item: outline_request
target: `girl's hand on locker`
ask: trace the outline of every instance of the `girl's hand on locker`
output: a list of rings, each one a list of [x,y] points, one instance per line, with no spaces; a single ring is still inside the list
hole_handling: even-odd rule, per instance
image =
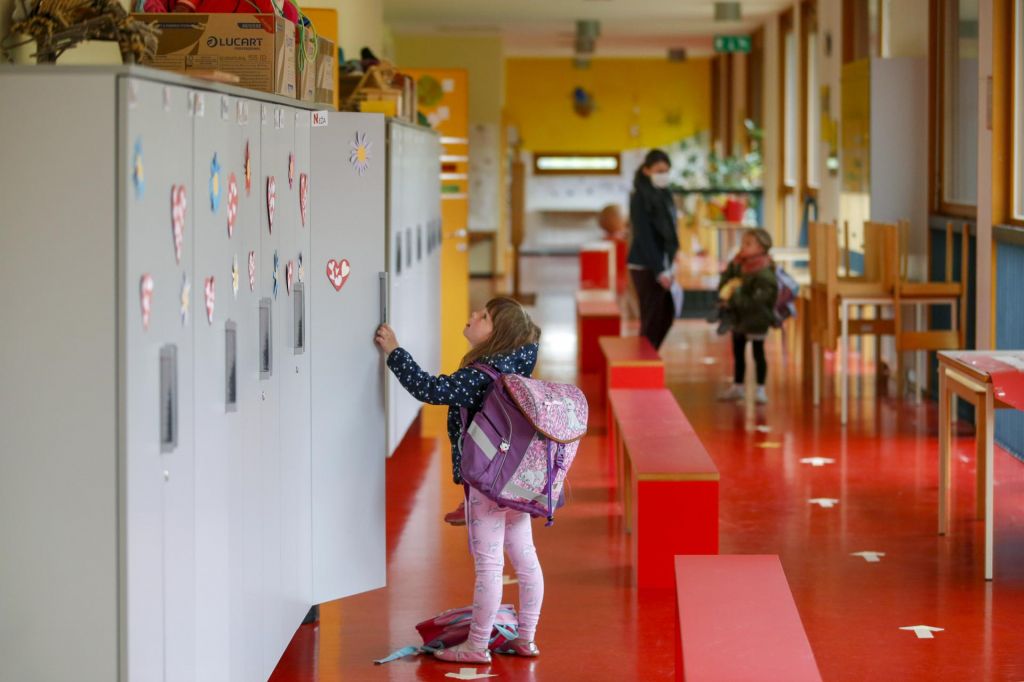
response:
[[[386,355],[388,355],[399,347],[396,336],[392,328],[386,324],[382,324],[377,329],[375,336],[375,342]]]

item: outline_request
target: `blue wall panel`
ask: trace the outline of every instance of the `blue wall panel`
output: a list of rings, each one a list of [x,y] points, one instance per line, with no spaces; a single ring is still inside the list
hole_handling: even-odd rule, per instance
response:
[[[996,348],[1017,350],[1024,349],[1024,315],[1022,309],[1020,290],[1024,285],[1024,246],[1003,242],[996,244],[997,252],[996,319]],[[1020,459],[1024,460],[1024,412],[1009,410],[1001,410],[997,412],[995,436],[998,443]]]

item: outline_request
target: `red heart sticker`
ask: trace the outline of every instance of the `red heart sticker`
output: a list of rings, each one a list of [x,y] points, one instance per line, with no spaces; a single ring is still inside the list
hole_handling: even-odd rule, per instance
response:
[[[274,176],[269,176],[267,182],[267,199],[268,219],[269,231],[272,232],[274,220],[276,204],[276,182]]]
[[[228,181],[227,204],[227,226],[229,238],[233,236],[238,210],[238,203],[239,195],[237,182],[235,174],[231,172]]]
[[[205,301],[208,323],[212,324],[214,315],[215,297],[215,279],[213,276],[206,278],[204,286]]]
[[[336,290],[340,291],[349,277],[350,271],[350,265],[346,258],[339,261],[331,259],[327,262],[326,273],[329,281]]]
[[[140,280],[140,299],[143,327],[145,331],[148,331],[150,319],[151,302],[154,286],[153,278],[148,274],[144,274]]]
[[[183,236],[187,207],[187,200],[185,187],[182,185],[172,185],[171,197],[172,199],[172,229],[175,251],[176,262],[180,263],[182,251]]]
[[[300,213],[302,227],[306,225],[308,214],[308,174],[302,173],[299,178],[299,191]]]
[[[294,280],[294,261],[289,260],[286,266],[286,291],[290,294]]]

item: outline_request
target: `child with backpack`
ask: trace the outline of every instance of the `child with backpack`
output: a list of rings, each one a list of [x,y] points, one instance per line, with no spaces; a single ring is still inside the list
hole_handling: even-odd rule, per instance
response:
[[[393,330],[386,324],[378,328],[375,341],[386,355],[388,366],[402,384],[414,397],[429,404],[448,405],[448,432],[452,447],[453,480],[463,484],[462,440],[471,415],[479,411],[492,382],[501,374],[530,377],[536,363],[540,330],[518,302],[509,298],[494,298],[481,310],[473,313],[463,332],[472,347],[463,359],[459,370],[450,375],[432,376],[420,368],[408,352],[399,346]],[[467,490],[464,516],[476,569],[472,622],[467,640],[460,645],[435,652],[435,657],[448,662],[485,664],[491,661],[488,645],[502,597],[504,552],[508,552],[519,582],[520,604],[517,638],[503,645],[497,652],[532,657],[540,653],[533,641],[544,593],[543,575],[533,542],[530,514],[495,502],[475,487],[465,484]]]
[[[766,388],[767,366],[764,344],[768,330],[777,323],[776,308],[779,288],[775,265],[769,254],[772,244],[771,236],[765,229],[758,228],[747,230],[743,235],[740,250],[721,275],[718,287],[719,292],[720,322],[732,330],[732,346],[734,362],[734,384],[719,395],[719,400],[728,401],[742,400],[745,394],[743,387],[746,371],[745,350],[747,342],[751,342],[756,369],[757,389],[755,400],[760,404],[767,403]]]

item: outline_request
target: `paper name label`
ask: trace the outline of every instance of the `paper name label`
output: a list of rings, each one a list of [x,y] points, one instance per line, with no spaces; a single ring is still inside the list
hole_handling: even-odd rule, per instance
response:
[[[311,113],[312,127],[326,127],[328,124],[328,111],[315,111]]]

